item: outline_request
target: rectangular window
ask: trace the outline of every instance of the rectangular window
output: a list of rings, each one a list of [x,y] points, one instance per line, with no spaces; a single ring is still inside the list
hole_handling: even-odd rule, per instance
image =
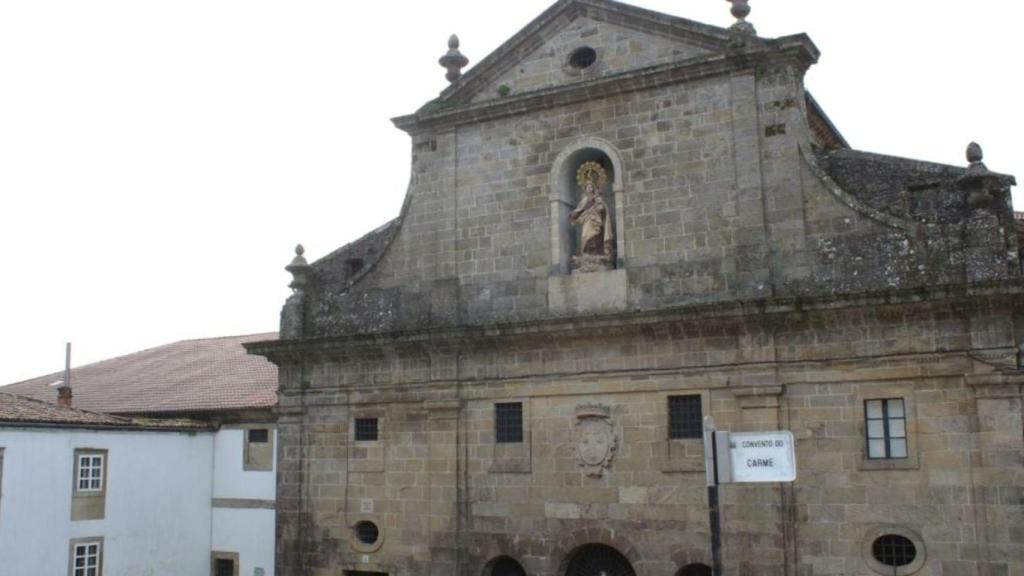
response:
[[[692,395],[668,396],[669,424],[669,439],[699,439],[703,437],[702,397],[698,394]]]
[[[891,399],[874,399],[865,401],[865,420],[868,459],[900,459],[908,457],[905,405],[901,397]]]
[[[240,560],[238,552],[231,552],[213,551],[211,554],[211,576],[239,576],[239,571]]]
[[[495,437],[497,443],[519,443],[523,442],[523,427],[522,404],[517,402],[515,403],[495,403]]]
[[[104,458],[103,454],[95,453],[81,453],[77,455],[76,485],[79,492],[99,492],[103,491],[104,474]]]
[[[269,471],[273,469],[274,448],[273,439],[270,428],[262,427],[256,427],[243,430],[244,448],[243,470],[250,471]]]
[[[233,559],[227,559],[221,558],[215,560],[215,576],[235,576],[234,563]]]
[[[379,438],[378,423],[378,418],[355,418],[355,441],[377,441]]]
[[[102,551],[101,542],[97,541],[88,541],[72,543],[71,576],[101,576],[101,559]]]
[[[71,484],[71,521],[95,520],[104,518],[105,514],[106,486],[107,468],[109,464],[108,453],[107,449],[89,448],[75,448],[73,454]]]

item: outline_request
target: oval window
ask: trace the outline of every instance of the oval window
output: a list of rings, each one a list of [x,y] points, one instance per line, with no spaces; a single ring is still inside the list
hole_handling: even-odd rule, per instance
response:
[[[872,545],[872,556],[880,563],[887,566],[896,567],[902,567],[910,564],[917,558],[917,552],[916,547],[912,541],[906,537],[894,534],[888,534],[880,537],[875,540]]]
[[[371,545],[376,543],[379,537],[379,529],[375,523],[368,521],[360,521],[355,526],[355,531],[356,537],[362,544]]]
[[[588,68],[596,62],[597,58],[597,54],[595,50],[588,46],[584,46],[573,51],[569,57],[569,65],[573,68],[582,70]]]

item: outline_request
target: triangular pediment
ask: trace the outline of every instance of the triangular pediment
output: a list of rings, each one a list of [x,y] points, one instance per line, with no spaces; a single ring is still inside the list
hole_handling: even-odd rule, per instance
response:
[[[728,30],[654,12],[609,0],[560,0],[468,72],[441,94],[441,99],[453,104],[483,102],[587,81],[725,50],[729,39]],[[579,65],[593,59],[587,67]]]

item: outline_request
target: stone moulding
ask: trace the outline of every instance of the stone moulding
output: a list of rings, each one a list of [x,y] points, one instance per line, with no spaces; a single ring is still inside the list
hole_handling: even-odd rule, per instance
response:
[[[477,343],[484,339],[555,333],[572,333],[580,330],[650,325],[681,320],[741,318],[746,317],[781,317],[815,311],[914,303],[955,303],[983,297],[1024,298],[1024,278],[944,285],[885,291],[825,295],[820,297],[767,299],[746,301],[715,302],[663,309],[610,313],[597,316],[568,316],[536,321],[476,326],[448,326],[439,328],[349,335],[298,340],[275,340],[242,344],[248,352],[286,361],[300,361],[307,353],[327,357],[338,350],[404,345],[421,346],[431,348]]]
[[[543,46],[546,36],[542,32],[545,28],[557,29],[561,23],[582,16],[670,38],[679,39],[711,51],[721,51],[729,44],[730,32],[726,29],[623,4],[610,4],[585,0],[561,0],[535,19],[486,57],[463,77],[442,92],[442,98],[472,98],[509,69],[522,61],[533,51]]]
[[[463,105],[434,100],[438,109],[431,110],[428,105],[416,113],[391,119],[395,126],[409,133],[435,128],[477,123],[502,117],[521,114],[534,110],[573,104],[582,101],[674,84],[679,84],[727,74],[741,70],[753,70],[760,66],[785,61],[797,61],[804,69],[818,59],[818,50],[806,35],[799,34],[765,42],[765,46],[752,47],[733,52],[722,52],[628,71],[574,84],[543,89],[497,100]]]

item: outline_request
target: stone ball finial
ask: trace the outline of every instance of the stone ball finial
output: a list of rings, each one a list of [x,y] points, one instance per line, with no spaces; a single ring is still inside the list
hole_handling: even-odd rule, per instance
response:
[[[748,0],[726,0],[732,4],[731,13],[738,21],[732,25],[731,29],[744,34],[756,35],[756,31],[753,26],[744,19],[750,14],[751,10]]]
[[[731,14],[740,21],[744,20],[749,14],[751,10],[747,0],[729,0],[732,5]]]
[[[983,161],[983,151],[980,145],[975,142],[971,142],[968,146],[966,152],[966,156],[969,163],[974,163]]]
[[[957,180],[958,187],[967,193],[967,203],[970,208],[975,210],[987,208],[993,204],[996,194],[1001,188],[1001,179],[998,175],[991,172],[983,162],[983,152],[981,146],[975,142],[971,142],[966,149],[966,157],[969,163],[964,175]]]
[[[449,50],[439,59],[439,64],[443,67],[447,69],[446,78],[450,83],[456,81],[461,75],[461,69],[467,65],[469,61],[459,50],[460,42],[456,34],[452,34],[448,41]]]
[[[295,249],[295,256],[289,265],[284,268],[293,275],[293,280],[289,285],[293,290],[298,291],[302,290],[307,283],[311,268],[304,256],[304,247],[299,243]]]

